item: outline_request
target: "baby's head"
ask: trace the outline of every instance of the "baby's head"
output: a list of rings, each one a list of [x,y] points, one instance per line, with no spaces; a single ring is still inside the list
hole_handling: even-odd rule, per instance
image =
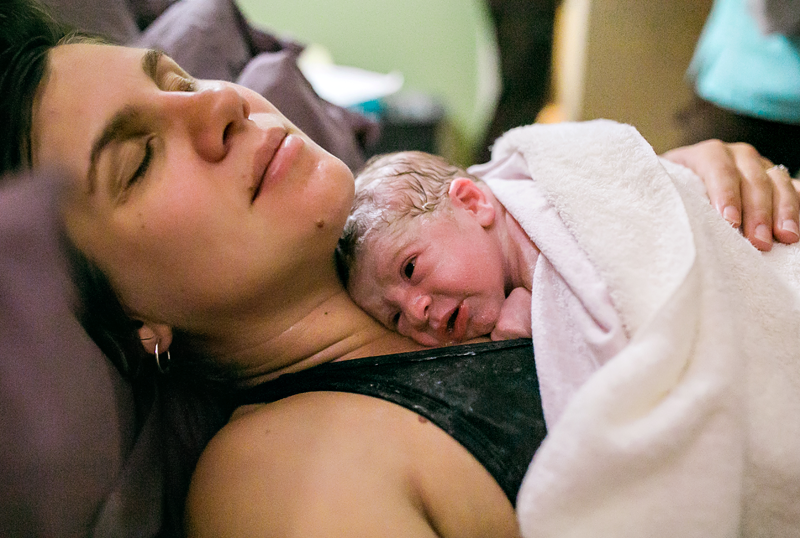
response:
[[[355,302],[387,327],[428,346],[459,342],[490,333],[499,315],[506,291],[503,253],[492,231],[496,210],[491,193],[483,182],[438,156],[414,151],[389,154],[373,158],[357,176],[354,203],[337,248],[337,262],[342,279]]]

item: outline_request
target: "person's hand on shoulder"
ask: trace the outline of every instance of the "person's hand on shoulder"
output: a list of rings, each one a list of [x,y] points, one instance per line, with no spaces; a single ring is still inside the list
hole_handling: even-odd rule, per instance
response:
[[[522,287],[514,288],[502,305],[500,315],[491,335],[493,341],[514,339],[517,338],[531,338],[531,292]]]
[[[662,157],[692,169],[705,182],[710,202],[730,224],[740,229],[755,247],[763,251],[769,251],[772,247],[773,238],[785,244],[796,243],[800,238],[800,214],[800,182],[791,178],[785,167],[773,163],[760,155],[753,146],[743,143],[724,143],[718,140],[707,140],[694,145],[677,148],[666,152]]]

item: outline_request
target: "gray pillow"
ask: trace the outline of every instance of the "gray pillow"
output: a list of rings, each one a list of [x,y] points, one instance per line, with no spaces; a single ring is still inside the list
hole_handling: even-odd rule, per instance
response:
[[[198,78],[233,81],[252,56],[246,38],[246,29],[242,27],[238,9],[231,0],[182,0],[173,4],[157,18],[135,42],[135,46],[161,49],[169,55],[191,75]]]
[[[138,37],[139,31],[133,14],[126,0],[43,0],[45,4],[51,8],[56,16],[64,22],[80,30],[105,36],[117,43],[122,44],[132,41]]]
[[[143,30],[148,26],[172,4],[177,0],[127,0],[133,16],[139,28]]]
[[[0,536],[156,536],[161,529],[164,485],[161,422],[152,384],[143,391],[129,384],[86,334],[73,313],[75,293],[64,252],[56,208],[59,177],[47,174],[0,180],[0,485]]]
[[[85,333],[73,313],[74,290],[63,252],[56,210],[58,177],[43,175],[0,181],[0,485],[0,536],[153,536],[161,529],[162,461],[159,433],[160,417],[152,404],[140,407],[142,420],[138,421],[134,391]]]

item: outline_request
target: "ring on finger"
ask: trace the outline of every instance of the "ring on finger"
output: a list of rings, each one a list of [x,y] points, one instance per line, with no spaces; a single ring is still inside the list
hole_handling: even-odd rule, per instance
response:
[[[768,174],[773,171],[775,170],[783,172],[789,175],[789,173],[788,169],[785,165],[781,164],[776,164],[767,169],[766,172]]]

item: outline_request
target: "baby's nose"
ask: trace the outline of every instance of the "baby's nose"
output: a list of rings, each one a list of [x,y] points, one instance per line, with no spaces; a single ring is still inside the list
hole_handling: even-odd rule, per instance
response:
[[[406,306],[406,314],[408,317],[415,325],[427,323],[431,301],[430,297],[428,295],[420,293],[412,293],[409,297]]]

